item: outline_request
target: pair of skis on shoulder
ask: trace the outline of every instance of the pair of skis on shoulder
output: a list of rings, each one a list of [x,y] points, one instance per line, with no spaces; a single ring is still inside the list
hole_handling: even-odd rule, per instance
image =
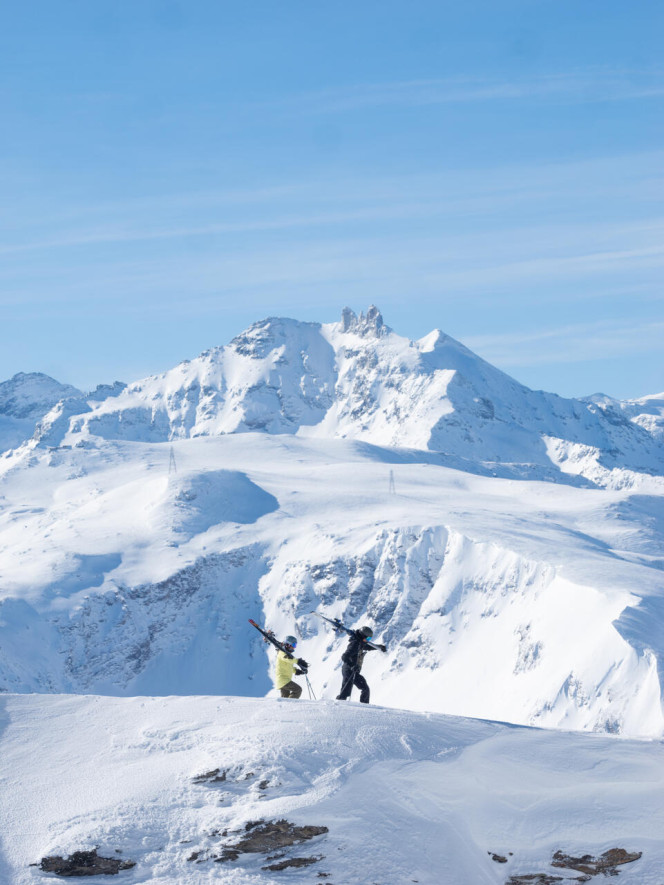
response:
[[[249,623],[261,633],[265,641],[271,643],[274,647],[283,652],[288,659],[293,659],[296,657],[289,652],[284,644],[278,640],[276,638],[273,631],[267,630],[256,623],[253,619],[249,619]],[[298,659],[298,663],[304,660],[302,659]]]
[[[279,641],[272,631],[259,626],[251,617],[248,622],[261,633],[266,642],[271,642],[274,647],[285,654],[288,659],[295,657],[287,651],[285,645]],[[339,618],[328,618],[318,612],[310,612],[310,614],[315,615],[333,626],[335,633],[345,633],[349,636],[354,636],[356,631],[351,629],[342,624]],[[387,651],[384,645],[380,645],[367,639],[363,639],[367,646],[378,651]]]
[[[346,627],[339,619],[331,619],[313,610],[311,613],[332,625],[337,633],[345,633],[350,636],[353,636],[356,632],[358,632]],[[381,644],[376,644],[365,638],[363,639],[364,643],[370,648],[386,652],[385,646]]]
[[[295,657],[288,653],[284,645],[276,639],[273,632],[260,627],[253,619],[249,619],[249,623],[257,629],[263,636],[265,640],[273,645],[279,650],[283,651],[289,659]],[[356,631],[346,627],[339,619],[331,619],[315,611],[310,612],[330,624],[338,634],[344,633],[350,636],[354,635]],[[385,646],[373,643],[365,638],[364,643],[370,648],[386,652]]]
[[[294,672],[298,675],[303,675],[306,681],[310,697],[317,700],[308,678],[308,674],[309,664],[302,658],[297,658],[289,652],[285,644],[276,639],[273,631],[267,630],[258,625],[253,619],[249,619],[249,623],[260,632],[263,637],[265,642],[271,643],[274,647],[283,652],[286,657],[291,660],[295,660],[298,667]]]

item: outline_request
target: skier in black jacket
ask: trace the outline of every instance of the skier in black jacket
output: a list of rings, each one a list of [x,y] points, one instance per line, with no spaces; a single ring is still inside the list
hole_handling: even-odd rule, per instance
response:
[[[377,648],[385,652],[387,648],[383,645],[367,644],[373,635],[373,629],[367,625],[360,629],[353,631],[345,651],[342,657],[342,688],[336,700],[348,700],[354,686],[360,689],[360,703],[369,703],[370,695],[369,685],[360,672],[364,658],[367,652]]]

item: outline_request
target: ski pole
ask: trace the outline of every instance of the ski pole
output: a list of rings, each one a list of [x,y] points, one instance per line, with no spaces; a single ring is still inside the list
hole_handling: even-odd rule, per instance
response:
[[[349,685],[351,686],[351,693],[353,684],[354,686],[355,679],[359,671],[355,667],[351,672],[347,680],[343,684],[341,689],[340,694],[344,694],[344,693]]]
[[[317,699],[314,693],[307,675],[305,673],[305,678],[309,693],[310,699]]]

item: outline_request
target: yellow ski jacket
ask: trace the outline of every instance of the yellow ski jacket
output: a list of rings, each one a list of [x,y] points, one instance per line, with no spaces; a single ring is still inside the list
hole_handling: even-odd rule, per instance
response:
[[[293,656],[290,660],[283,651],[278,651],[276,662],[276,688],[280,689],[285,685],[292,680],[297,663],[297,659]]]

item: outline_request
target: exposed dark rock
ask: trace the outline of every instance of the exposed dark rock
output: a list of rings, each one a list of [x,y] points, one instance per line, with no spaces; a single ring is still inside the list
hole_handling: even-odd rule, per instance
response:
[[[300,857],[296,857],[263,867],[261,868],[266,871],[280,871],[292,867],[303,867],[311,865],[320,861],[323,857],[312,857],[308,858]]]
[[[79,877],[101,875],[116,875],[122,870],[126,870],[132,868],[136,865],[133,861],[102,857],[98,855],[95,848],[91,851],[76,851],[66,859],[60,856],[51,856],[41,859],[40,868],[43,872],[50,872],[63,877]]]
[[[537,874],[518,875],[512,876],[508,879],[506,885],[553,885],[555,883],[564,881],[562,877],[548,875],[548,874],[537,873]]]
[[[227,770],[218,768],[194,777],[192,781],[196,784],[226,782]]]
[[[256,821],[248,822],[245,828],[246,836],[232,846],[224,848],[221,860],[235,860],[243,853],[266,853],[306,841],[314,837],[328,832],[328,827],[307,825],[303,826],[297,826],[284,819],[275,822],[263,821]]]
[[[624,849],[614,848],[604,852],[598,859],[588,854],[577,858],[560,851],[555,852],[551,863],[553,867],[572,869],[593,876],[603,873],[607,875],[617,875],[616,867],[624,864],[633,862],[641,858],[643,852],[628,852]]]
[[[507,858],[501,855],[499,855],[495,853],[489,852],[491,858],[494,862],[501,863],[507,863]]]
[[[551,863],[552,867],[580,872],[583,876],[570,878],[565,877],[565,881],[588,882],[591,878],[600,874],[607,876],[617,876],[619,872],[618,867],[624,864],[634,862],[642,856],[642,852],[629,852],[621,848],[612,848],[596,858],[589,854],[576,857],[559,850],[554,853]],[[553,875],[546,873],[534,873],[513,875],[507,880],[506,885],[550,885],[554,883],[563,881],[563,877]]]
[[[235,844],[223,846],[221,854],[214,853],[208,849],[201,849],[192,853],[186,860],[200,863],[206,860],[217,862],[235,861],[244,853],[266,853],[268,861],[281,859],[286,856],[282,849],[301,843],[328,832],[328,827],[307,825],[297,826],[284,819],[273,822],[262,820],[250,821],[245,824],[244,831],[234,831],[236,836],[242,836]],[[217,829],[208,836],[225,838],[228,834],[227,829],[220,834]],[[301,862],[294,864],[289,862],[287,866],[307,865]],[[299,861],[316,862],[310,859],[295,859]]]

